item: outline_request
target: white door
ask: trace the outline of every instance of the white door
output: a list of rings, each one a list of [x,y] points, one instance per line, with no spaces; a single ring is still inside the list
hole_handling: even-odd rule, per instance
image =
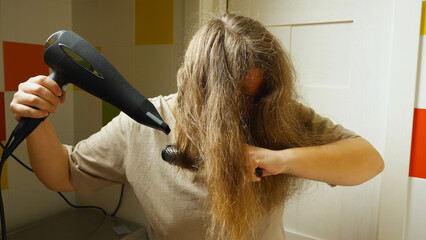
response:
[[[417,9],[412,3],[421,1],[405,1],[412,4],[401,9],[403,0],[357,0],[228,0],[228,11],[252,17],[266,25],[282,42],[285,48],[290,52],[297,70],[300,87],[305,103],[311,106],[320,114],[327,117],[364,137],[376,147],[385,159],[387,172],[392,172],[394,176],[384,173],[361,186],[332,188],[322,183],[314,183],[302,196],[287,204],[284,220],[287,239],[357,239],[361,240],[374,239],[401,239],[404,219],[408,170],[412,115],[409,114],[413,107],[417,47],[415,39],[404,44],[410,45],[404,50],[410,59],[400,59],[394,54],[399,54],[398,41],[402,39],[395,31],[407,31],[402,24],[414,18],[415,27],[418,27],[421,5],[417,3],[419,11],[398,15],[402,9]],[[403,72],[405,79],[397,79],[393,74]],[[400,90],[401,94],[390,96],[395,90]],[[386,139],[396,136],[401,142]],[[395,133],[392,127],[398,127],[401,132]],[[391,158],[399,154],[403,156],[395,160]],[[390,106],[396,102],[393,98],[398,98],[398,105]],[[395,201],[389,198],[394,197],[401,200]],[[392,214],[390,211],[403,214]],[[393,21],[400,21],[399,25]]]

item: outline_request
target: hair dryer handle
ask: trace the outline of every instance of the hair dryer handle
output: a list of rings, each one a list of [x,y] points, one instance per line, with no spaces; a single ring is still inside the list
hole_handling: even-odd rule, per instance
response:
[[[12,153],[27,136],[42,122],[46,119],[46,117],[37,119],[33,118],[23,117],[17,125],[11,134],[5,146],[5,148],[1,157],[1,160],[4,160],[8,158]]]

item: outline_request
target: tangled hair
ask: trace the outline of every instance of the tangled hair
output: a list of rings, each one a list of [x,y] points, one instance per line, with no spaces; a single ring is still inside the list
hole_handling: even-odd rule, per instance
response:
[[[216,239],[244,239],[248,237],[256,237],[256,225],[269,213],[282,204],[301,187],[299,178],[284,174],[262,178],[261,182],[251,182],[252,166],[245,158],[245,145],[249,144],[274,150],[323,144],[330,141],[327,137],[314,135],[308,124],[304,121],[297,103],[298,96],[295,90],[295,78],[294,69],[290,59],[276,38],[259,22],[249,18],[232,14],[225,14],[219,18],[210,21],[197,32],[189,44],[183,63],[178,72],[178,89],[176,109],[176,136],[178,149],[185,154],[178,159],[177,165],[190,170],[198,170],[203,177],[208,193],[205,206],[208,211],[209,222],[208,237]],[[264,83],[255,105],[253,115],[247,120],[241,110],[242,104],[246,102],[244,82],[250,69],[258,69],[263,73]]]

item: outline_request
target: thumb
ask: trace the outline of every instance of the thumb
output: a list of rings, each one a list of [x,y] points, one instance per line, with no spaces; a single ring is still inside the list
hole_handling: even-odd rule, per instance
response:
[[[64,103],[66,99],[66,94],[67,96],[66,91],[64,91],[60,97],[61,103]]]

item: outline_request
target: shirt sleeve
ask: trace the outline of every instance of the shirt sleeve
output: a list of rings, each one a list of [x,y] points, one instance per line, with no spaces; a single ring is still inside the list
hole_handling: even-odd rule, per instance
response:
[[[307,126],[311,129],[313,133],[318,134],[329,134],[333,136],[336,141],[344,139],[351,138],[360,137],[356,133],[343,127],[342,125],[338,124],[334,124],[329,118],[323,117],[318,114],[311,108],[305,106],[299,103],[301,113],[303,120]],[[335,187],[337,185],[331,184],[327,184],[331,187]]]
[[[126,181],[125,172],[125,162],[128,143],[128,135],[131,130],[131,119],[123,113],[121,113],[98,132],[94,134],[87,139],[79,142],[75,147],[65,145],[68,151],[70,171],[70,180],[75,189],[82,194],[87,196],[96,191],[104,187],[117,183],[123,183]]]
[[[299,103],[301,113],[303,120],[307,126],[311,129],[313,133],[318,134],[329,134],[333,135],[336,140],[340,140],[344,139],[349,138],[359,137],[359,135],[350,130],[345,128],[339,124],[334,124],[331,120],[316,113],[313,109],[303,105]]]

